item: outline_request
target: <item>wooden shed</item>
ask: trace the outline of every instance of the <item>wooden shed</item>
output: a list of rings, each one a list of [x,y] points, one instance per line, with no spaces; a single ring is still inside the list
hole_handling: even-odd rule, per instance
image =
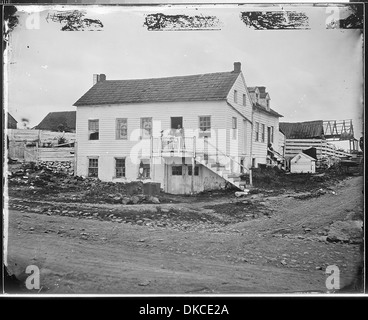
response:
[[[315,173],[316,167],[316,159],[308,155],[303,153],[299,153],[290,160],[290,172],[293,173]]]

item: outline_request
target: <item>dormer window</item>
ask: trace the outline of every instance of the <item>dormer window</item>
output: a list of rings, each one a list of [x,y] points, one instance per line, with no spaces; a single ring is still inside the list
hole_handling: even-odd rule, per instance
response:
[[[234,90],[234,103],[238,103],[238,99],[237,94],[238,94],[237,90]]]
[[[267,101],[267,109],[271,108],[270,107],[270,100],[269,99],[265,100]]]

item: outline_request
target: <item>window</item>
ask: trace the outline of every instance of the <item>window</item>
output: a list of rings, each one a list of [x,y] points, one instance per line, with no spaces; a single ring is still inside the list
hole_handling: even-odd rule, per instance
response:
[[[150,138],[152,134],[152,118],[150,117],[146,117],[148,118],[141,118],[141,139]]]
[[[88,120],[89,139],[90,140],[99,140],[99,120]]]
[[[127,119],[125,118],[117,118],[116,121],[116,139],[127,139]]]
[[[175,176],[181,176],[182,174],[182,166],[172,166],[172,175]]]
[[[236,117],[232,117],[232,138],[235,139],[236,139],[237,119]]]
[[[259,141],[259,124],[257,121],[255,124],[255,141]]]
[[[242,100],[243,106],[246,106],[246,94],[243,94],[243,102]]]
[[[126,170],[125,163],[125,158],[115,158],[115,177],[118,178],[125,177]]]
[[[198,176],[199,174],[199,166],[195,166],[194,169],[195,167],[194,172],[194,176]],[[192,174],[192,165],[189,165],[188,168],[188,175],[191,176]]]
[[[271,126],[271,138],[270,139],[272,144],[274,141],[274,128],[275,127]]]
[[[270,106],[270,101],[271,100],[267,99],[267,107],[269,110]]]
[[[143,160],[140,162],[139,169],[138,178],[141,179],[150,179],[150,163],[149,165],[148,160]]]
[[[237,90],[234,90],[234,102],[237,103],[238,103],[238,99],[237,92],[238,94]]]
[[[263,123],[262,125],[261,140],[261,142],[265,142],[265,126]]]
[[[98,158],[88,158],[88,177],[98,177]]]
[[[211,117],[209,116],[200,116],[199,119],[199,131],[200,129],[199,136],[201,137],[206,136],[210,136],[211,126]]]

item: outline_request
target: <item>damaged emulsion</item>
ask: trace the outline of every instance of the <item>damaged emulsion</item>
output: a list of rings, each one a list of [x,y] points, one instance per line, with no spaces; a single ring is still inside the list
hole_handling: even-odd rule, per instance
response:
[[[149,31],[160,31],[165,30],[169,31],[182,30],[220,30],[220,23],[219,19],[215,16],[202,16],[194,15],[196,16],[180,15],[167,15],[160,13],[150,14],[146,16],[144,24]]]
[[[241,12],[240,18],[248,27],[253,28],[257,30],[272,30],[295,29],[309,29],[309,18],[305,13],[292,11],[275,11],[269,12],[254,11],[250,12]]]
[[[363,5],[361,4],[355,4],[353,5],[349,5],[346,7],[350,12],[350,13],[347,17],[330,21],[326,26],[327,29],[362,29],[363,27]]]
[[[58,12],[51,14],[47,14],[46,21],[50,20],[54,22],[58,22],[63,24],[61,31],[90,31],[94,30],[99,31],[104,27],[101,21],[97,19],[93,19],[85,18],[85,13],[81,11],[75,10],[73,11]]]

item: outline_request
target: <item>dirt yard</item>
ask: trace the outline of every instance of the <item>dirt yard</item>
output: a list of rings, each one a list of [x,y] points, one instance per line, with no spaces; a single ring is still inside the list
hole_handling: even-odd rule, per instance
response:
[[[312,188],[276,189],[258,188],[245,197],[236,198],[232,189],[191,196],[158,195],[159,201],[141,201],[134,204],[124,204],[90,199],[79,201],[77,197],[89,190],[66,190],[52,192],[44,187],[17,183],[9,185],[8,271],[23,282],[27,276],[24,271],[28,265],[36,265],[40,270],[40,289],[29,291],[22,286],[18,291],[23,293],[64,294],[90,293],[95,294],[214,294],[315,292],[326,293],[326,266],[337,265],[340,271],[340,287],[350,286],[348,292],[358,293],[361,289],[359,268],[361,264],[363,205],[363,176],[351,175],[339,180],[316,182]]]

